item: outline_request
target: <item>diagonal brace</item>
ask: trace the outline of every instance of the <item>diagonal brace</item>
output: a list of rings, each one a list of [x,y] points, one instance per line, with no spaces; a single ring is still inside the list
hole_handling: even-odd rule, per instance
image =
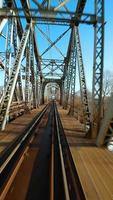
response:
[[[52,43],[41,55],[42,56],[46,53],[59,41],[70,29],[70,27],[64,32]],[[64,56],[63,55],[63,57],[64,57]]]

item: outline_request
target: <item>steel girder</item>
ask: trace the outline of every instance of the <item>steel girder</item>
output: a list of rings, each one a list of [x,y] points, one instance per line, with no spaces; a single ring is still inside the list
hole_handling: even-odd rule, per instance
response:
[[[29,41],[30,37],[29,35],[28,41],[26,47],[26,61],[25,76],[25,102],[26,110],[28,110],[29,98],[30,100],[29,96],[30,98],[29,94],[30,90],[29,91],[30,85],[30,39]]]
[[[17,35],[18,35],[20,40],[21,40],[23,31],[22,25],[20,19],[21,18],[17,18],[16,20],[15,16],[12,20],[13,26],[13,35],[14,51],[14,56],[16,57],[17,50],[18,48],[17,39]],[[23,100],[23,93],[22,84],[21,75],[21,71],[19,71],[18,78],[18,80],[17,80],[19,88],[19,92],[20,100]],[[4,0],[4,6],[8,8],[15,7],[17,10],[17,8],[15,0],[11,1],[13,0],[9,0],[9,1]],[[17,99],[18,99],[17,94],[17,86],[15,89],[14,95],[16,98]],[[5,24],[6,22],[11,20],[11,19],[10,17],[7,21],[7,19],[3,19],[2,21],[4,21],[5,20]],[[12,14],[14,17],[15,12],[13,10]],[[16,14],[18,14],[18,11],[16,11]],[[10,14],[11,16],[11,11]]]
[[[64,60],[65,65],[64,66],[64,71],[62,79],[65,83],[64,79],[65,81],[67,73],[69,61],[71,53],[71,44],[72,36],[72,32],[71,30],[70,39],[69,37],[69,42],[67,52],[67,54]]]
[[[14,49],[15,59],[16,57],[16,56],[18,48],[18,36],[17,27],[17,23],[16,19],[13,19],[13,39]],[[20,68],[17,81],[19,89],[19,96],[21,101],[23,101],[23,90],[22,85],[21,74],[21,70]]]
[[[18,35],[21,41],[23,30],[23,28],[21,23],[20,18],[15,19],[17,20],[17,29]],[[12,0],[13,7],[16,8],[17,12],[16,10],[16,13],[18,16],[19,14],[17,9],[16,0]]]
[[[78,1],[75,14],[75,19],[74,17],[75,21],[78,20],[78,22],[76,22],[76,27],[78,25],[83,13],[87,0],[78,0]]]
[[[55,44],[56,43],[51,41],[51,39],[46,35],[48,34],[46,34],[38,27],[37,27],[40,32],[46,39],[50,44],[50,47],[49,47],[43,52],[41,56],[48,52],[48,50],[49,50],[53,47],[57,50],[58,54],[59,52],[60,54],[64,59],[64,56],[61,51]],[[55,41],[58,42],[58,41],[59,40]]]
[[[48,50],[50,50],[53,46],[56,47],[55,44],[67,33],[70,29],[70,27],[64,32],[53,42],[52,43],[42,54],[41,56],[43,56],[46,52],[47,54]],[[63,57],[65,56],[61,53]],[[57,50],[58,50],[58,49],[57,48]]]
[[[102,0],[95,0],[95,12],[97,20],[97,22],[94,28],[94,57],[93,74],[93,80],[92,97],[92,103],[93,101],[92,110],[92,122],[93,120],[92,127],[92,136],[94,139],[97,135],[99,130],[101,118],[101,111],[102,97],[103,79],[103,68],[104,62],[103,64],[104,46],[104,1]]]
[[[81,23],[82,24],[90,25],[94,25],[96,22],[96,18],[94,14],[90,14],[84,13],[86,14],[82,14],[82,18],[79,20],[77,20],[74,16],[72,19],[68,18],[60,18],[50,17],[46,18],[48,17],[32,16],[30,15],[27,17],[30,21],[32,18],[33,22],[34,20],[36,24],[47,25],[54,25],[65,26],[69,26],[75,24],[77,25]],[[23,15],[14,14],[14,15],[9,16],[12,18],[16,17],[14,18],[20,19],[18,18],[25,19],[26,19],[26,17],[23,13]],[[7,13],[5,14],[0,14],[0,17],[3,18],[5,17],[8,18],[9,12],[9,10],[4,8],[3,10],[5,10],[3,11]],[[13,10],[15,11],[14,7]],[[23,10],[24,9],[20,10],[23,11]],[[61,14],[60,12],[59,14]],[[30,9],[29,10],[30,12]]]
[[[76,60],[77,54],[75,40],[75,36],[74,38],[74,44],[73,59],[72,73],[71,82],[71,86],[70,101],[70,106],[69,113],[68,114],[73,116],[74,115],[74,111],[75,105],[74,107],[75,95],[75,89],[76,75]],[[75,35],[75,31],[74,29],[74,33]],[[74,28],[75,30],[75,27]]]
[[[79,44],[78,43],[76,36],[77,32],[75,29],[76,28],[73,28],[74,32],[74,43],[75,43],[75,41],[76,39],[76,44],[75,44],[74,45],[73,60],[72,71],[71,76],[72,74],[71,81],[71,105],[69,113],[72,114],[74,114],[74,103],[75,91],[75,87],[76,71],[76,54],[77,52],[79,54],[80,52],[81,54],[80,49],[80,41],[79,39]],[[75,13],[75,17],[71,18],[74,19],[74,23],[76,24],[77,27],[79,25],[81,18],[83,14],[83,11],[85,7],[87,0],[78,0],[78,1]],[[81,71],[79,69],[79,73],[80,83],[82,83],[81,79],[82,79],[81,75],[80,74]],[[79,84],[81,85],[81,93],[83,93],[83,84]],[[84,105],[83,94],[82,96],[82,102]],[[83,72],[84,72],[83,66],[81,67]],[[79,51],[76,52],[76,48],[78,48],[78,50]],[[68,50],[69,52],[70,50],[70,46]],[[79,56],[81,55],[78,55],[78,58],[80,58]],[[85,78],[85,73],[84,76]],[[85,122],[87,121],[86,119]],[[79,48],[78,46],[78,44],[79,46]],[[78,60],[79,62],[79,59]],[[80,62],[79,63],[80,65]]]
[[[81,19],[83,12],[84,9],[86,4],[87,0],[78,0],[77,7],[76,5],[75,17],[73,19],[73,23],[71,24],[75,24],[75,21],[77,25],[79,25],[79,21]],[[65,59],[65,63],[64,72],[62,79],[64,80],[66,76],[68,63],[69,62],[70,54],[71,43],[72,33],[71,33],[68,47],[67,54]],[[78,21],[76,22],[77,19]]]
[[[32,26],[31,30],[30,39],[30,62],[31,76],[32,89],[33,93],[33,107],[36,108],[37,107],[36,98],[36,81],[35,72],[34,57],[34,48],[33,37],[33,33],[34,31]]]
[[[7,19],[2,19],[0,22],[0,35],[4,27],[7,22]]]
[[[14,19],[10,18],[6,21],[8,22],[7,26],[7,30],[6,45],[6,51],[5,62],[5,66],[4,71],[5,69],[4,85],[4,91],[5,93],[6,86],[10,76],[11,69],[12,53],[13,40],[14,36],[13,34],[14,32]],[[17,95],[17,91],[15,90],[14,94],[14,98],[17,102],[18,98]]]
[[[36,41],[35,33],[33,33],[33,37],[34,49],[35,56],[37,64],[37,65],[39,69],[38,69],[40,73],[41,78],[42,77],[41,66],[40,61],[39,54]],[[21,3],[24,9],[25,16],[28,23],[30,23],[31,19],[29,18],[30,14],[29,7],[29,2],[26,0],[22,1],[24,0],[21,0]]]
[[[88,102],[87,91],[86,82],[84,68],[82,53],[82,51],[80,41],[79,32],[78,27],[75,26],[75,37],[77,52],[78,67],[79,73],[80,86],[81,98],[82,103],[83,107],[84,121],[85,124],[88,129],[90,128],[90,123],[91,125],[90,119],[90,115]]]
[[[11,51],[12,47],[13,31],[13,19],[9,18],[11,19],[8,19],[7,33],[6,48],[6,53],[5,68],[5,76],[4,83],[4,87],[6,87],[10,74],[11,67],[10,69],[11,65],[11,58],[12,50]]]
[[[66,76],[65,84],[65,88],[64,91],[65,89],[64,96],[64,103],[63,108],[66,109],[67,109],[69,96],[70,91],[70,87],[72,75],[72,70],[74,65],[73,61],[74,63],[74,58],[75,54],[74,56],[75,46],[75,41],[74,43],[75,39],[75,32],[73,27],[72,26],[72,31],[70,45],[71,43],[70,52],[70,56],[69,60],[67,73]]]
[[[74,54],[73,56],[73,50],[71,52],[71,56],[68,68],[67,81],[66,88],[66,92],[65,96],[66,94],[65,100],[64,109],[67,109],[69,97],[71,82],[73,68],[73,64],[74,58],[73,59]],[[72,44],[72,48],[74,49],[74,47]]]
[[[64,88],[63,93],[63,108],[66,109],[66,102],[67,88],[67,75],[66,73],[65,80],[63,82],[63,90]]]
[[[11,69],[10,66],[11,68],[11,64],[12,52],[13,54],[12,50],[12,47],[14,47],[14,57],[16,57],[16,53],[18,48],[17,45],[17,25],[16,20],[14,17],[13,19],[9,18],[9,19],[5,21],[5,23],[8,22],[7,33],[6,48],[6,59],[5,66],[4,68],[5,72],[4,87],[6,87],[8,79],[9,79]],[[18,81],[20,96],[20,100],[23,100],[23,93],[22,88],[21,77],[21,73],[19,73],[18,77]],[[17,91],[17,87],[14,93],[15,99],[15,100],[19,100],[18,98]],[[5,91],[5,88],[4,89]]]
[[[37,67],[36,72],[36,107],[40,106],[39,105],[39,72]]]
[[[6,88],[5,93],[2,100],[0,110],[0,123],[2,130],[4,130],[6,123],[8,119],[9,111],[13,96],[17,80],[20,67],[22,58],[23,56],[26,45],[30,30],[31,26],[31,24],[27,25],[23,34],[20,44],[15,60],[14,64],[12,68],[9,80],[8,80]]]

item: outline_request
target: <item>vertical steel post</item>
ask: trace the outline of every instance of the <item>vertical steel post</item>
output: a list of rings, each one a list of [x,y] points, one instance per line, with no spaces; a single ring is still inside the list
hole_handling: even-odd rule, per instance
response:
[[[37,108],[39,105],[39,75],[38,66],[36,64],[36,100]]]
[[[71,85],[71,89],[70,102],[70,106],[69,113],[68,114],[73,116],[74,114],[74,109],[75,105],[74,107],[75,95],[75,88],[76,74],[76,61],[77,53],[75,39],[75,27],[74,30],[74,40],[73,55],[73,63],[72,70]]]
[[[70,56],[68,65],[68,69],[66,73],[68,74],[66,74],[65,87],[65,94],[64,107],[63,105],[64,109],[67,109],[69,97],[70,89],[71,80],[72,74],[73,63],[73,59],[74,45],[74,36],[75,36],[74,32],[74,28],[72,28],[71,38],[70,43],[71,41],[70,52]]]
[[[93,79],[92,96],[92,137],[95,138],[98,134],[100,126],[101,116],[101,111],[102,97],[103,79],[103,69],[104,65],[103,61],[104,51],[104,0],[95,0],[95,11],[97,22],[94,27],[94,57],[93,74]]]
[[[7,32],[6,47],[6,53],[5,68],[5,75],[4,84],[4,88],[5,90],[8,80],[9,80],[10,72],[11,68],[10,70],[11,65],[11,61],[12,47],[12,42],[13,28],[13,22],[12,24],[13,20],[14,19],[10,18],[8,20]]]
[[[35,71],[34,56],[34,46],[33,37],[33,33],[34,29],[33,31],[33,25],[31,29],[30,40],[30,60],[31,60],[30,64],[31,76],[31,80],[33,92],[33,107],[36,108],[37,107],[36,100],[36,84],[35,75]]]
[[[31,24],[27,25],[24,32],[22,36],[21,42],[19,47],[18,50],[14,64],[12,68],[10,77],[6,87],[5,93],[2,100],[0,108],[0,124],[3,131],[5,128],[6,123],[8,118],[10,106],[12,101],[15,88],[17,80],[20,67],[22,59],[26,45],[30,30],[31,26]]]
[[[78,68],[79,74],[80,86],[81,98],[83,109],[84,118],[84,122],[86,130],[87,131],[89,131],[91,123],[90,120],[90,115],[88,102],[87,91],[86,81],[84,67],[82,52],[80,40],[79,31],[78,27],[75,26],[75,36],[76,46],[77,52]]]
[[[28,41],[26,47],[26,62],[25,77],[25,106],[26,110],[29,110],[29,99],[30,85],[30,49],[29,40],[30,36],[28,39]]]
[[[66,109],[67,109],[67,92],[68,78],[68,74],[67,76],[68,71],[67,69],[64,82],[64,91],[63,98],[64,96],[63,101],[63,108]]]
[[[17,22],[15,17],[13,20],[13,39],[14,49],[15,59],[16,57],[16,56],[18,48],[18,37],[17,26]],[[18,80],[17,80],[19,88],[19,95],[21,102],[23,99],[23,90],[22,86],[21,73],[21,68],[20,68],[18,76]],[[17,86],[15,89],[15,93],[17,93],[16,90],[17,90]]]

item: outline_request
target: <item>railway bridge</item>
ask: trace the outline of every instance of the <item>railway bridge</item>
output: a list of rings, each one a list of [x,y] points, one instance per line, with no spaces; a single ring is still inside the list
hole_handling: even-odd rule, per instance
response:
[[[106,16],[113,16],[108,10],[113,5],[103,0],[39,0],[1,0],[0,3],[0,200],[33,200],[37,199],[42,200],[75,200],[112,200],[113,198],[113,108],[113,82],[109,83],[110,73],[105,86],[104,69],[104,60],[106,64],[106,57],[104,55],[105,38],[108,43],[109,38],[106,39]],[[111,88],[107,94],[107,87]],[[87,50],[93,46],[93,50]]]

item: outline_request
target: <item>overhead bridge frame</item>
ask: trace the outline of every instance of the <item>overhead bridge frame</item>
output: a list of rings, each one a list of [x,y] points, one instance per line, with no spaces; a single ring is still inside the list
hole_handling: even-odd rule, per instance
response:
[[[19,87],[20,99],[26,102],[27,107],[30,99],[33,99],[33,107],[36,108],[39,102],[43,101],[43,86],[46,79],[43,74],[41,69],[42,59],[39,54],[35,32],[35,24],[41,24],[62,25],[69,26],[70,30],[75,29],[75,43],[72,47],[73,39],[73,34],[70,34],[70,38],[66,57],[62,56],[64,60],[63,61],[63,73],[60,82],[61,93],[63,94],[63,98],[60,102],[65,102],[65,90],[66,92],[67,104],[68,102],[70,90],[73,94],[73,85],[75,85],[76,73],[72,66],[76,61],[78,64],[79,74],[81,95],[81,99],[83,107],[84,117],[86,126],[90,126],[90,137],[96,138],[100,130],[101,114],[102,90],[103,71],[104,41],[104,0],[94,0],[95,12],[92,14],[84,13],[85,5],[86,7],[87,0],[78,0],[75,12],[71,12],[67,9],[66,5],[63,5],[65,11],[54,11],[55,15],[57,13],[59,17],[54,17],[38,16],[43,10],[46,15],[49,12],[44,7],[46,3],[44,0],[40,6],[38,4],[38,9],[31,9],[28,1],[20,0],[22,8],[18,8],[15,0],[9,1],[4,1],[6,7],[0,8],[0,15],[1,19],[0,26],[0,32],[2,31],[6,23],[13,21],[13,31],[8,33],[9,35],[8,39],[11,41],[11,37],[13,36],[14,45],[15,63],[12,67],[12,71],[10,77],[6,71],[6,84],[5,91],[3,96],[0,110],[1,114],[0,122],[3,130],[5,126],[8,119],[8,114],[11,103],[14,97],[13,95],[14,93],[16,98],[16,90],[17,84]],[[93,76],[92,105],[92,109],[93,110],[89,111],[85,73],[82,54],[82,50],[80,41],[79,30],[79,25],[81,24],[94,25],[94,53]],[[10,42],[7,42],[7,49],[8,55],[6,61],[5,69],[8,68],[10,60]],[[25,18],[27,23],[28,23],[27,27],[29,31],[23,29],[21,22],[21,18]],[[26,68],[23,67],[22,75],[20,69],[20,63],[23,58],[26,58]],[[60,37],[56,41],[52,42],[49,38],[46,37],[50,44],[50,48],[45,50],[47,52],[53,46],[55,46]],[[21,77],[25,77],[25,97],[23,94],[23,90],[22,86]],[[20,44],[21,54],[17,50],[18,46],[17,42],[18,38],[20,40]],[[73,47],[77,51],[73,55]],[[57,75],[56,68],[52,71]],[[63,55],[59,48],[56,49]],[[50,10],[50,14],[52,14],[54,10]],[[28,93],[30,88],[33,92]],[[25,35],[27,39],[22,40]],[[20,13],[23,11],[24,15]],[[37,15],[33,16],[35,12]],[[19,36],[17,38],[15,33]],[[30,60],[28,59],[30,54]],[[74,110],[74,104],[72,105]],[[94,112],[96,107],[96,113]],[[64,17],[63,19],[62,14]]]

